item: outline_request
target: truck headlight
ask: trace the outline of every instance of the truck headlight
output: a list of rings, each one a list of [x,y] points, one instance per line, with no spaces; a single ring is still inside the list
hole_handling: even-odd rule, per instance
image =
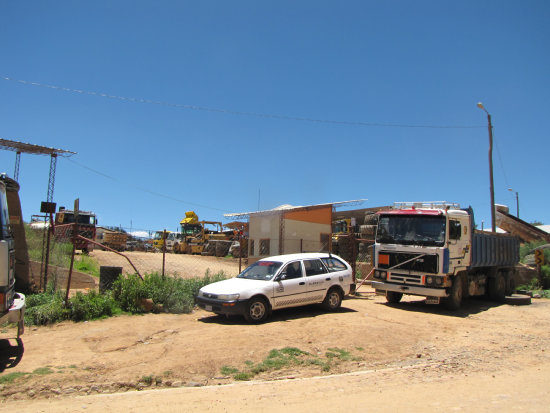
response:
[[[239,300],[240,294],[219,294],[218,297],[219,300],[230,301],[237,300],[238,298]]]
[[[434,280],[433,281],[433,277],[429,276],[427,277],[426,278],[426,284],[432,284]]]
[[[386,273],[387,272],[383,271],[376,270],[374,276],[383,280],[386,279]]]

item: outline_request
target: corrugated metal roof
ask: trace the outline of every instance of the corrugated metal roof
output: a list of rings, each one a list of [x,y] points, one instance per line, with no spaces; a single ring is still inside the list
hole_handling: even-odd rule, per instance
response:
[[[360,200],[355,200],[334,202],[321,204],[317,204],[305,206],[293,206],[288,204],[284,204],[280,206],[273,209],[267,210],[247,212],[238,213],[224,214],[224,218],[239,219],[244,219],[252,215],[266,215],[277,214],[283,211],[306,209],[310,209],[329,206],[337,207],[345,205],[358,205],[368,200],[366,199],[358,199]]]

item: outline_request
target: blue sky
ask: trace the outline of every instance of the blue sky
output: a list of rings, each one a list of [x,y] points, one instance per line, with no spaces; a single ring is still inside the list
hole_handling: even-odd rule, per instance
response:
[[[101,224],[148,230],[175,229],[187,210],[195,210],[201,219],[225,221],[222,214],[272,208],[282,204],[302,205],[368,198],[361,208],[387,205],[397,201],[447,200],[474,207],[477,222],[490,226],[487,117],[475,104],[481,100],[492,115],[494,130],[494,174],[496,203],[508,204],[515,214],[515,196],[508,188],[519,192],[520,218],[550,224],[547,163],[549,145],[546,123],[550,109],[550,25],[549,1],[283,1],[37,1],[15,2],[0,0],[0,137],[78,152],[72,157],[58,159],[54,198],[58,205],[71,206],[78,196],[82,209],[95,211]],[[21,195],[25,220],[39,211],[41,201],[46,200],[50,157],[22,154],[20,171]],[[16,154],[0,150],[1,170],[13,175]],[[86,92],[102,93],[119,98],[104,97]]]

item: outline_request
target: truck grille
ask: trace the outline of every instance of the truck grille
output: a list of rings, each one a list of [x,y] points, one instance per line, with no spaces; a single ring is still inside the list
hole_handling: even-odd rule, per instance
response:
[[[437,274],[438,272],[438,255],[425,255],[422,257],[402,265],[398,265],[419,256],[423,254],[415,253],[402,253],[386,251],[381,251],[380,254],[389,255],[389,265],[385,264],[379,264],[379,269],[386,269],[397,266],[394,271],[404,270],[417,271],[419,272]]]
[[[390,276],[388,277],[388,281],[409,284],[415,284],[422,285],[422,276],[420,275],[414,275],[402,274],[390,273]]]

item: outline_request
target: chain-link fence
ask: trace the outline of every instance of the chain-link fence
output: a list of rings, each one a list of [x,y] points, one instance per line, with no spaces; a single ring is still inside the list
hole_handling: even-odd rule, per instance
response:
[[[99,274],[99,267],[121,267],[123,274],[139,274],[156,273],[184,278],[201,277],[208,273],[213,274],[223,272],[227,277],[235,276],[247,266],[250,256],[251,262],[265,257],[282,253],[319,252],[330,252],[340,256],[352,265],[356,279],[362,279],[370,275],[372,267],[372,247],[376,225],[370,222],[357,227],[360,231],[346,234],[321,234],[318,239],[303,238],[269,239],[249,240],[240,232],[186,236],[182,234],[159,231],[142,231],[149,237],[137,237],[127,228],[104,228],[73,224],[65,225],[56,225],[53,234],[46,225],[42,230],[33,230],[37,234],[32,238],[46,240],[46,234],[50,232],[49,260],[46,266],[44,250],[41,257],[35,253],[32,259],[40,263],[40,268],[33,271],[36,286],[43,290],[49,280],[55,281],[59,287],[65,288],[68,275],[61,267],[68,268],[70,263],[67,261],[74,244],[76,251],[74,262],[74,272]]]

